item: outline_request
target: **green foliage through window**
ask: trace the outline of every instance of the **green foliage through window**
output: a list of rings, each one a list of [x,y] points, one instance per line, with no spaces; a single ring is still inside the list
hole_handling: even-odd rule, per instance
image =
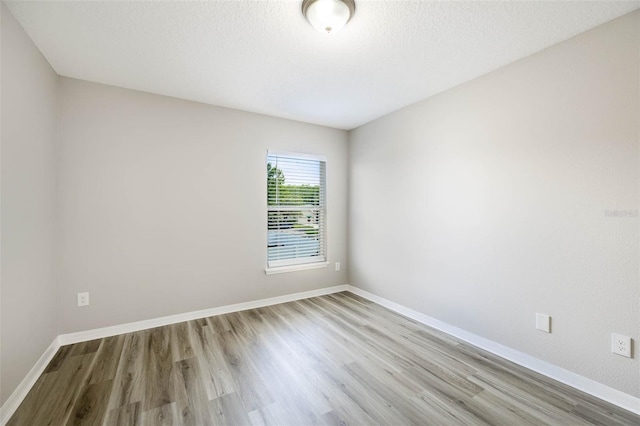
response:
[[[320,206],[320,186],[303,184],[301,185],[287,184],[285,176],[282,170],[268,163],[267,168],[268,205],[306,206]]]

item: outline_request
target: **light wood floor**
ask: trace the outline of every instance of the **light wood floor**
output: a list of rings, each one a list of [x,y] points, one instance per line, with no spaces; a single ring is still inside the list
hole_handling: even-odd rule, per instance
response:
[[[544,377],[396,314],[362,298],[347,292],[219,316],[62,347],[10,421],[8,425],[170,425],[249,424],[296,425],[335,424],[401,425],[408,424],[580,425],[585,424],[640,425],[640,417]]]

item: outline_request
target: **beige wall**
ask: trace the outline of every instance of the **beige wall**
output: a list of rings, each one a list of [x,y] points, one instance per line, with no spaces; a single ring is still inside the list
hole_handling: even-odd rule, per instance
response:
[[[57,335],[56,318],[56,290],[54,284],[53,256],[54,224],[54,197],[57,76],[7,9],[1,2],[1,59],[2,63],[1,90],[1,200],[2,210],[1,221],[2,243],[0,278],[1,282],[1,361],[0,404],[5,401]]]
[[[521,351],[633,395],[640,398],[640,280],[639,271],[640,109],[640,12],[635,12],[466,84],[369,123],[350,133],[350,212],[349,221],[350,283],[446,322]],[[618,332],[635,338],[635,359],[627,359],[610,353],[610,332]],[[553,316],[552,335],[534,330],[536,311]],[[605,210],[631,211],[636,217],[606,217]]]
[[[343,284],[347,283],[347,133],[343,131],[61,77],[59,175],[59,316],[61,334]],[[266,263],[266,153],[268,149],[319,154],[327,156],[328,258],[330,262],[342,261],[342,272],[335,272],[333,267],[266,276],[264,270]],[[90,291],[91,306],[76,308],[76,292]]]

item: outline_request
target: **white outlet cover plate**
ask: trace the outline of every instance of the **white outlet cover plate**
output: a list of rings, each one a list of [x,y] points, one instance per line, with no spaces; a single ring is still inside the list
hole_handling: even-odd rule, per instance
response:
[[[631,337],[615,333],[612,333],[611,348],[612,353],[620,355],[626,357],[631,358]]]
[[[545,314],[537,313],[536,314],[536,329],[547,333],[550,333],[550,316]]]
[[[85,306],[89,305],[89,294],[88,292],[84,292],[82,293],[78,293],[77,296],[77,305],[80,306]]]

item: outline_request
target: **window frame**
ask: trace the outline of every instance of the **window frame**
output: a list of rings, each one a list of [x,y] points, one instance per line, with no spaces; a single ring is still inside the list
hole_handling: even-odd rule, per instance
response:
[[[326,156],[313,154],[276,150],[268,150],[265,157],[265,170],[271,156],[279,157],[297,160],[317,161],[325,164],[321,175],[318,213],[321,217],[319,227],[319,240],[320,240],[322,256],[298,257],[287,259],[269,260],[269,249],[268,245],[269,239],[269,212],[278,211],[295,210],[294,206],[284,206],[280,209],[269,205],[268,180],[266,185],[267,195],[265,198],[267,202],[266,209],[266,235],[267,235],[265,271],[266,275],[287,272],[327,267],[329,263],[327,253],[327,182],[327,160]]]

